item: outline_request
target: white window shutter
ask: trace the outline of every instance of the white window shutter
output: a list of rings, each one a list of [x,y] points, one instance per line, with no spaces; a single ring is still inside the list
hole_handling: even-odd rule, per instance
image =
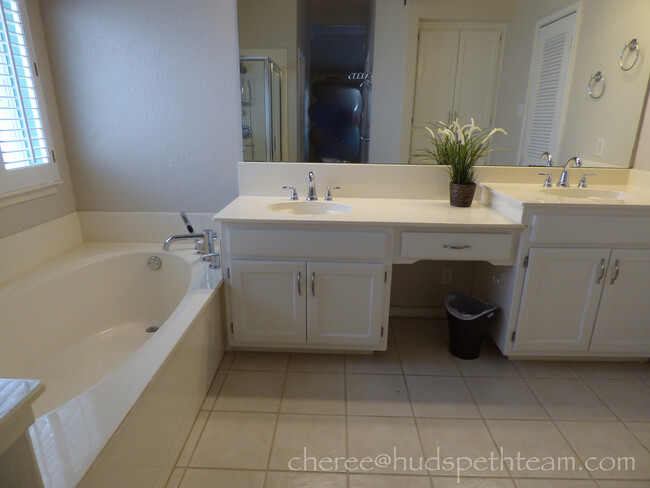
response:
[[[546,151],[556,155],[558,145],[569,76],[573,33],[575,28],[576,12],[538,28],[533,55],[526,114],[523,144],[520,159],[521,165],[541,164],[540,155]]]

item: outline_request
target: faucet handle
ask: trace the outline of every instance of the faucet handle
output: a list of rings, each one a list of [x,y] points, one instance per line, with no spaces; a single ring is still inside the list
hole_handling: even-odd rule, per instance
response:
[[[189,233],[194,233],[194,231],[186,212],[183,209],[180,213],[181,218],[187,229]]]
[[[542,175],[547,177],[546,178],[543,185],[544,188],[548,188],[553,186],[551,179],[551,173],[549,172],[539,172],[538,175]]]
[[[596,174],[590,173],[584,173],[583,172],[582,177],[578,185],[579,188],[587,188],[587,184],[586,177],[589,176],[596,176]]]
[[[324,200],[327,201],[331,201],[333,200],[332,195],[332,190],[337,190],[342,188],[340,186],[330,187],[328,186]]]
[[[298,197],[298,195],[295,186],[288,186],[286,185],[282,187],[284,189],[291,190],[290,200],[293,201],[300,199]]]

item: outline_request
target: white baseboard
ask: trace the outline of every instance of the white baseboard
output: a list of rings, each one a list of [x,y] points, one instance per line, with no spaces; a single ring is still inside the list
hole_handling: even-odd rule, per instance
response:
[[[443,307],[396,307],[391,306],[389,313],[390,317],[419,318],[428,318],[441,319],[446,317],[446,313]]]

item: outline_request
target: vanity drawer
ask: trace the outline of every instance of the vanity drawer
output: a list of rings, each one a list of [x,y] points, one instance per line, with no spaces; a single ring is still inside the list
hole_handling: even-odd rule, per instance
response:
[[[511,262],[514,258],[514,250],[516,243],[516,236],[512,234],[476,233],[443,233],[421,232],[403,232],[401,238],[401,257],[409,259],[454,260],[463,261],[470,260],[496,262]]]
[[[383,232],[308,231],[304,230],[283,230],[236,228],[228,228],[225,233],[228,244],[229,253],[232,258],[268,257],[287,258],[351,259],[360,260],[383,260],[387,258],[388,250],[388,234]]]

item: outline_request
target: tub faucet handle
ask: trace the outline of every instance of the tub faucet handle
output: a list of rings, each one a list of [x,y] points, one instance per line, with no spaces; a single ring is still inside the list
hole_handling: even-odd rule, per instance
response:
[[[188,233],[193,233],[194,231],[193,227],[186,213],[183,209],[180,213],[181,218],[187,229]]]

